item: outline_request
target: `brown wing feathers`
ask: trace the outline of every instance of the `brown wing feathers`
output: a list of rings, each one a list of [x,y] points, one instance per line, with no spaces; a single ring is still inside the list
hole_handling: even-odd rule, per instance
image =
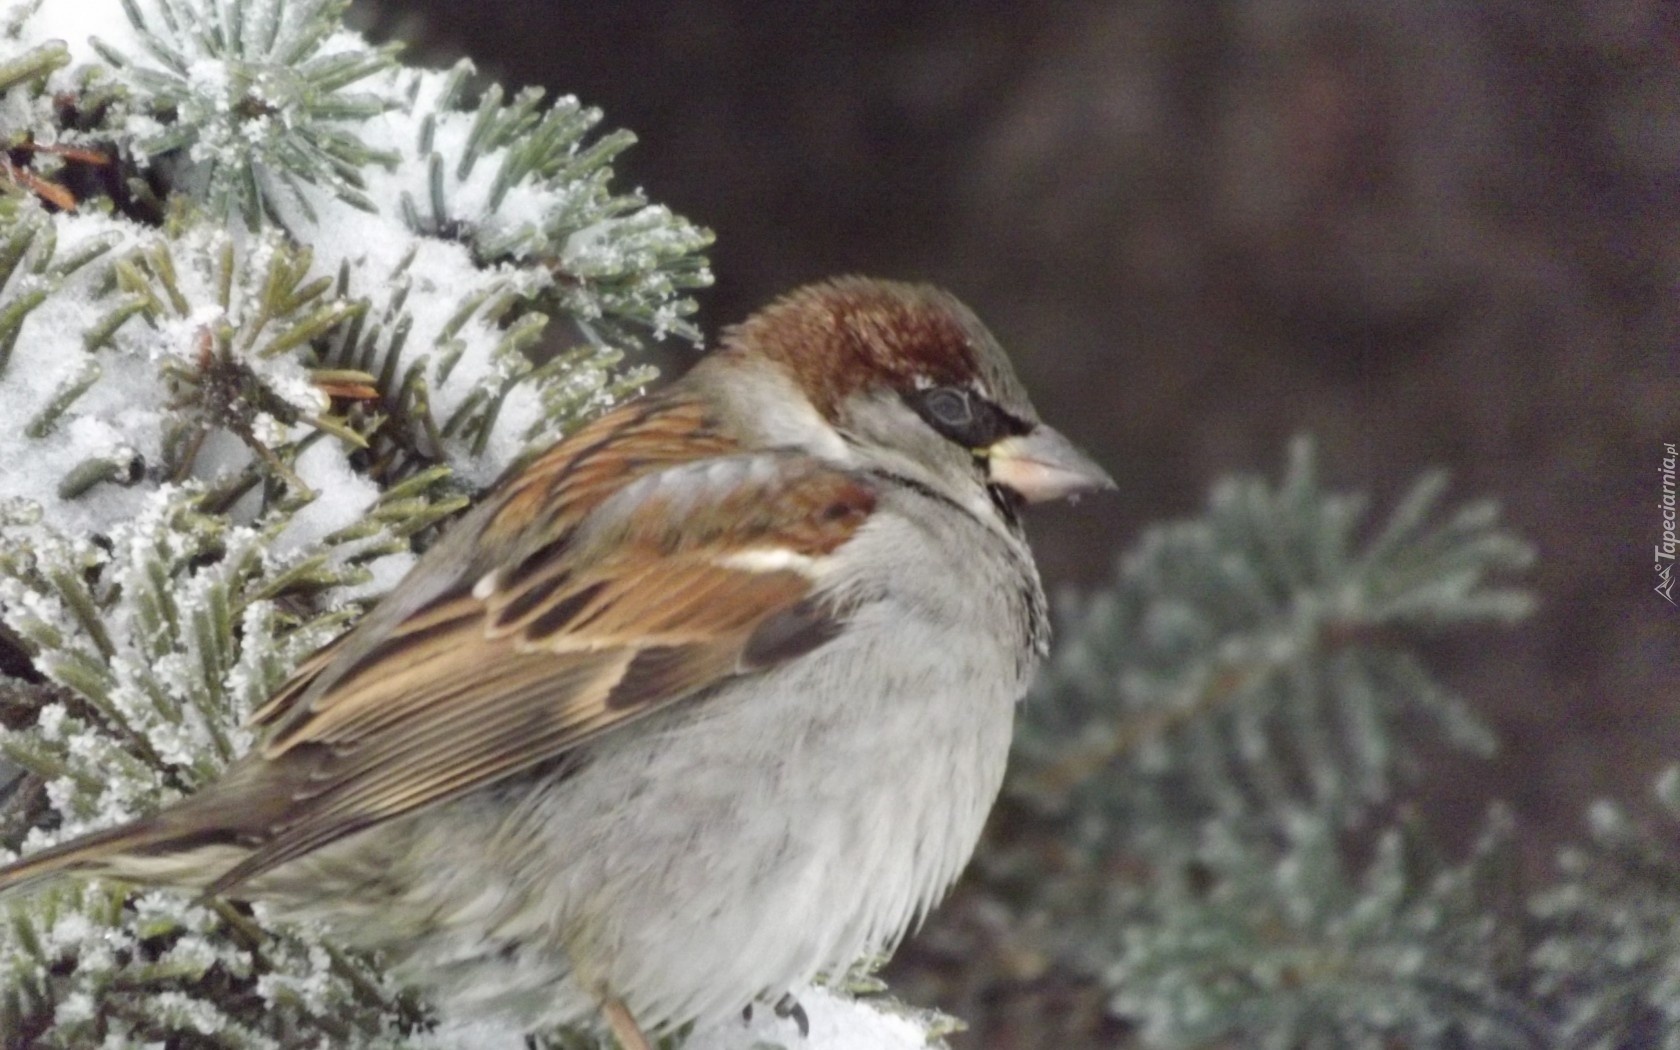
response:
[[[644,477],[629,484],[590,468],[594,445],[586,442],[565,467],[544,464],[546,483],[528,482],[502,499],[486,530],[492,536],[541,492],[550,537],[488,584],[467,580],[409,616],[318,696],[292,687],[258,719],[270,729],[261,751],[294,798],[287,817],[246,860],[218,879],[212,891],[226,889],[362,827],[465,792],[552,759],[585,740],[702,690],[728,676],[762,668],[833,637],[835,612],[812,600],[813,579],[802,561],[829,554],[859,529],[874,507],[874,491],[861,480],[798,454],[725,455],[696,462],[678,455],[678,419],[643,413],[608,428],[596,439],[647,442]],[[773,559],[744,567],[731,559],[742,551],[787,553],[786,568]],[[304,780],[283,773],[296,761],[312,767]]]
[[[161,854],[196,844],[247,844],[253,851],[214,881],[208,892],[224,891],[359,829],[452,797],[549,761],[589,739],[739,674],[752,673],[829,641],[843,616],[815,591],[822,558],[852,537],[874,510],[876,496],[867,481],[795,453],[743,453],[692,403],[666,397],[636,404],[602,418],[513,476],[436,548],[360,626],[309,659],[252,719],[264,735],[257,751],[205,790],[156,816],[48,850],[6,871],[0,889],[67,867],[102,869],[108,858]]]

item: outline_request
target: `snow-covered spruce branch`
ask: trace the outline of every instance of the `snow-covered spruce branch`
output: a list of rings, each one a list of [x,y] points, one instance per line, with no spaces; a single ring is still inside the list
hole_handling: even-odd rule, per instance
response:
[[[611,161],[634,140],[627,132],[599,133],[600,111],[534,90],[469,94],[470,65],[437,72],[408,68],[343,27],[344,0],[31,0],[0,5],[0,131],[9,160],[0,172],[0,651],[1,848],[11,853],[148,810],[208,779],[249,745],[240,722],[291,669],[401,575],[437,525],[510,464],[648,381],[622,357],[652,338],[698,339],[687,292],[708,283],[706,231],[612,183]],[[272,925],[257,911],[105,886],[58,885],[0,907],[0,1043],[39,1046],[417,1047],[522,1045],[517,1033],[435,1030],[424,1006],[384,979],[375,960],[340,952],[314,930]],[[930,1019],[879,1012],[838,991],[805,999],[822,1046],[921,1046]],[[771,1016],[692,1043],[719,1050],[785,1039],[792,1023]],[[588,1033],[555,1033],[555,1046],[595,1047]]]

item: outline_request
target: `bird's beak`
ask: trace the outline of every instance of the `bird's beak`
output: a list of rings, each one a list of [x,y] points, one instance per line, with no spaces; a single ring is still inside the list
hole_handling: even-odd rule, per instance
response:
[[[1027,502],[1033,503],[1073,496],[1084,492],[1116,488],[1115,482],[1098,464],[1061,434],[1048,426],[1040,424],[1027,433],[1003,439],[984,450],[991,481],[1015,492]]]

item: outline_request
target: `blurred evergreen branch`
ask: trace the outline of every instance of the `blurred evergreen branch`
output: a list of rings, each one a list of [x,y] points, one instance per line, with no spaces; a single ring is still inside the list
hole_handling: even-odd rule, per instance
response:
[[[1352,872],[1332,824],[1318,817],[1291,820],[1281,839],[1263,840],[1225,823],[1215,824],[1193,858],[1172,867],[1147,890],[1107,973],[1116,1012],[1137,1020],[1150,1046],[1199,1047],[1222,1044],[1305,1050],[1410,1047],[1540,1048],[1549,1045],[1547,1019],[1522,994],[1521,902],[1513,895],[1511,827],[1501,816],[1462,867],[1447,868],[1411,823],[1382,832],[1364,872]]]
[[[1661,816],[1660,824],[1638,820],[1621,805],[1602,800],[1591,808],[1588,843],[1563,851],[1559,884],[1539,892],[1532,904],[1540,939],[1532,957],[1538,994],[1559,1019],[1563,1045],[1581,1050],[1631,1050],[1642,1047],[1680,1050],[1680,766],[1670,767],[1658,780],[1654,794]]]
[[[1405,801],[1422,747],[1435,738],[1484,754],[1492,736],[1428,668],[1428,640],[1438,631],[1520,618],[1532,601],[1500,580],[1531,561],[1529,548],[1500,528],[1489,503],[1441,511],[1442,477],[1429,474],[1376,527],[1363,527],[1364,501],[1322,489],[1307,442],[1298,441],[1280,485],[1246,477],[1218,484],[1202,518],[1153,528],[1118,564],[1112,586],[1067,608],[1065,639],[1026,714],[1000,841],[978,861],[987,898],[1008,908],[1024,940],[1011,948],[1033,971],[1100,988],[1137,1047],[1417,1050],[1634,1050],[1680,1047],[1680,766],[1658,783],[1665,824],[1659,829],[1607,801],[1594,807],[1589,842],[1564,852],[1555,881],[1532,887],[1518,864],[1522,831],[1501,806],[1468,858],[1450,861]]]
[[[1407,742],[1429,725],[1458,746],[1484,753],[1494,746],[1490,732],[1427,670],[1422,647],[1431,631],[1523,616],[1531,605],[1527,596],[1494,581],[1532,560],[1529,547],[1497,527],[1493,506],[1479,502],[1432,521],[1446,481],[1437,473],[1419,481],[1374,535],[1361,540],[1364,499],[1327,492],[1320,486],[1310,443],[1297,441],[1281,485],[1243,477],[1217,484],[1203,518],[1154,528],[1118,563],[1114,586],[1071,606],[1053,665],[1028,708],[1018,747],[1024,763],[1013,789],[1047,808],[1088,807],[1134,846],[1154,848],[1192,836],[1205,818],[1275,818],[1302,807],[1348,824],[1391,795],[1410,764]]]

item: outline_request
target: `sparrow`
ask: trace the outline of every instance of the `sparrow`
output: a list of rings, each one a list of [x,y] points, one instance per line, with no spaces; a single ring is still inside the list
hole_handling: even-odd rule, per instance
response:
[[[1102,469],[1039,418],[997,341],[956,297],[932,287],[848,277],[799,288],[735,327],[679,381],[616,408],[510,472],[355,627],[311,657],[252,717],[258,743],[216,781],[147,818],[60,844],[0,869],[0,892],[61,872],[264,902],[273,916],[323,922],[345,943],[386,953],[399,978],[422,986],[446,1015],[511,1024],[526,1032],[602,1020],[628,1049],[689,1022],[707,1026],[893,946],[945,893],[970,858],[1003,779],[1015,708],[1049,645],[1046,598],[1019,520],[1023,505],[1114,486]]]

